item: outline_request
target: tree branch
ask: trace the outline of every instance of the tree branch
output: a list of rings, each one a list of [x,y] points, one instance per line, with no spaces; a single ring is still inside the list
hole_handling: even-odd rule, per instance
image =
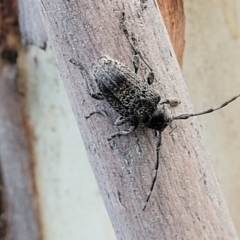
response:
[[[100,116],[94,115],[89,120],[85,118],[91,111],[105,109],[113,119],[118,117],[105,101],[95,101],[89,97],[80,71],[68,61],[72,58],[77,59],[86,70],[100,57],[106,54],[133,69],[132,62],[132,49],[124,33],[123,20],[132,40],[137,44],[139,50],[154,71],[157,80],[154,84],[163,98],[168,97],[181,98],[182,105],[173,110],[173,115],[193,111],[183,79],[156,3],[152,1],[99,1],[93,0],[79,1],[40,0],[47,34],[51,44],[83,138],[98,183],[118,239],[219,239],[237,239],[235,231],[220,191],[211,162],[208,158],[201,141],[199,124],[196,119],[177,122],[165,130],[162,136],[158,177],[146,210],[142,211],[151,186],[156,162],[155,139],[153,132],[147,129],[139,129],[129,136],[117,138],[108,143],[107,138],[116,130]]]

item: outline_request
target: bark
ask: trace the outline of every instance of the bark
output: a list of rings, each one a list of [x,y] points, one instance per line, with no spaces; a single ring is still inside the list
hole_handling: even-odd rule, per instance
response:
[[[41,48],[45,49],[46,45],[47,37],[41,19],[38,8],[38,6],[34,0],[18,0],[19,18],[19,23],[21,31],[21,38],[24,44],[33,44]]]
[[[121,137],[108,142],[107,137],[117,130],[100,116],[95,115],[88,119],[84,118],[92,111],[98,109],[105,109],[115,119],[117,115],[105,101],[95,101],[87,94],[83,78],[79,70],[68,61],[72,58],[77,59],[87,70],[101,55],[107,55],[114,59],[118,60],[133,69],[132,64],[132,50],[123,32],[121,25],[124,16],[127,29],[131,36],[136,39],[140,50],[155,71],[156,80],[154,84],[163,98],[168,97],[180,98],[182,103],[178,108],[172,109],[173,115],[193,111],[185,84],[167,33],[156,3],[152,1],[80,1],[41,0],[41,7],[48,37],[53,50],[83,138],[100,189],[118,239],[231,239],[237,239],[235,231],[216,179],[212,164],[205,151],[201,139],[200,128],[196,119],[175,122],[163,132],[158,175],[154,189],[146,209],[142,211],[144,205],[151,186],[156,162],[155,139],[152,130],[139,128],[132,134],[126,137]]]
[[[19,45],[19,33],[18,24],[17,5],[16,1],[3,0],[0,4],[0,90],[0,163],[2,182],[1,197],[4,195],[5,204],[3,204],[5,214],[1,216],[1,220],[6,220],[7,224],[1,222],[1,226],[7,229],[0,229],[5,232],[1,239],[7,239],[18,240],[27,239],[36,240],[40,237],[38,221],[36,212],[34,184],[31,168],[33,166],[32,161],[31,154],[22,114],[18,88],[17,77],[18,72],[16,63],[18,54]],[[0,203],[4,202],[2,198]]]
[[[1,168],[7,203],[7,212],[9,234],[13,240],[31,239],[32,240],[39,239],[38,220],[36,213],[35,196],[33,189],[31,162],[30,150],[23,126],[21,110],[19,102],[19,98],[16,81],[16,65],[2,65],[1,64],[0,71],[0,158]]]
[[[184,11],[183,0],[157,0],[160,10],[170,37],[172,45],[174,50],[180,66],[182,67],[183,58],[183,54],[185,42],[184,38],[185,30],[185,20]]]

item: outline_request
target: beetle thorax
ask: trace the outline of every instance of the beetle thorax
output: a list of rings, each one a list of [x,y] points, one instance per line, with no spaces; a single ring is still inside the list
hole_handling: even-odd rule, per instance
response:
[[[157,130],[161,132],[172,122],[172,116],[171,112],[165,105],[161,105],[153,114],[152,116],[146,124],[145,122],[145,126],[149,128]]]

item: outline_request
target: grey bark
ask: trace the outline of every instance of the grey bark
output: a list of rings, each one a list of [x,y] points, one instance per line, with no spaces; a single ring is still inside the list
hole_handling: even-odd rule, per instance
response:
[[[23,43],[26,44],[30,44],[35,45],[41,48],[45,49],[46,45],[47,39],[46,33],[39,13],[38,3],[34,0],[18,0],[19,18],[19,23],[21,31],[21,38]]]
[[[17,86],[17,68],[15,64],[4,63],[4,62],[0,60],[0,161],[4,187],[4,192],[6,197],[7,207],[8,232],[11,240],[36,240],[40,239],[40,234],[35,197],[33,184],[34,180],[31,174],[33,165],[30,153],[30,147],[27,140],[26,133],[24,130],[23,117],[19,100],[19,94]]]
[[[78,1],[41,0],[41,7],[43,14],[46,31],[56,58],[74,112],[100,189],[118,239],[237,239],[235,231],[216,179],[212,164],[205,151],[202,143],[199,124],[196,119],[176,122],[162,133],[162,145],[160,151],[160,165],[155,187],[146,210],[142,212],[151,184],[156,161],[155,140],[152,130],[140,129],[127,137],[119,137],[108,143],[107,137],[116,130],[100,116],[93,116],[89,119],[84,118],[93,110],[104,109],[109,113],[113,119],[118,115],[109,106],[106,102],[93,100],[87,94],[84,81],[80,71],[68,61],[72,58],[76,59],[87,69],[103,54],[120,61],[132,69],[132,50],[121,29],[122,14],[124,13],[128,30],[137,40],[140,50],[155,71],[156,79],[155,86],[163,97],[176,97],[181,99],[182,105],[172,110],[174,115],[193,111],[185,84],[158,8],[154,1],[98,1],[94,0]]]

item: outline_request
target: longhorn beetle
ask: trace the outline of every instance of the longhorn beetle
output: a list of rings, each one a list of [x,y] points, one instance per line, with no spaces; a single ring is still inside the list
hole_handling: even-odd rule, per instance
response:
[[[202,115],[216,111],[224,107],[239,97],[240,97],[240,93],[234,97],[217,107],[213,108],[197,113],[183,114],[176,116],[172,116],[171,112],[166,105],[170,105],[171,107],[175,107],[181,102],[176,99],[170,99],[162,100],[160,94],[153,89],[151,85],[154,77],[152,69],[149,66],[144,60],[144,62],[150,70],[150,73],[148,77],[148,84],[137,75],[138,64],[139,62],[135,55],[135,72],[134,72],[120,63],[106,56],[102,56],[91,68],[89,72],[85,71],[81,64],[77,63],[73,59],[69,60],[75,65],[78,66],[84,75],[84,79],[86,80],[87,90],[90,96],[97,100],[101,100],[105,99],[121,116],[113,123],[105,111],[96,111],[91,113],[87,118],[96,113],[100,113],[107,120],[114,125],[119,126],[127,122],[130,123],[130,129],[121,131],[112,134],[111,137],[107,139],[110,140],[117,136],[127,135],[134,131],[139,125],[148,128],[153,129],[157,132],[158,140],[156,144],[157,158],[155,169],[155,174],[151,186],[150,191],[147,197],[143,210],[145,209],[152,193],[157,176],[159,161],[159,148],[161,144],[161,132],[174,120],[187,119],[191,117]],[[100,90],[97,92],[93,92],[89,80],[94,80]]]

